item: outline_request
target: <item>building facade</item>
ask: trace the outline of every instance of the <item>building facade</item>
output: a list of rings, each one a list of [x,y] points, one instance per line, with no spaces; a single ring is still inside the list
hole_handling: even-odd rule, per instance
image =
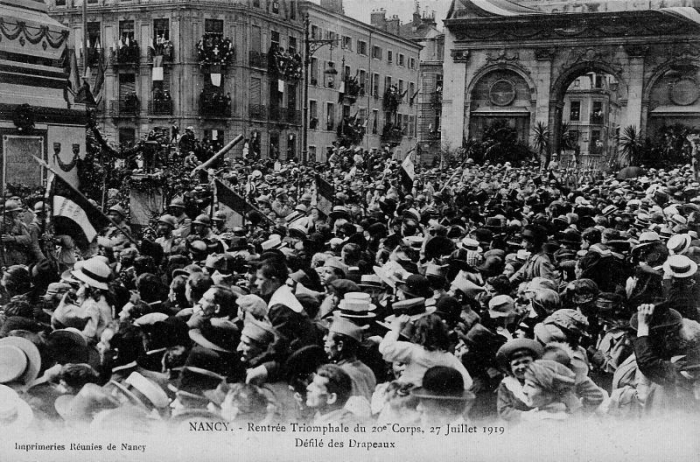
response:
[[[482,1],[459,0],[453,2],[445,20],[446,50],[442,123],[442,145],[459,146],[465,138],[479,140],[488,124],[505,121],[517,131],[519,142],[531,144],[537,123],[547,127],[552,152],[560,152],[563,123],[566,119],[566,95],[572,83],[588,74],[613,76],[609,83],[616,83],[616,103],[608,105],[609,111],[602,119],[605,123],[613,112],[622,129],[634,128],[642,139],[653,136],[657,127],[679,122],[691,127],[700,124],[700,94],[697,77],[700,66],[698,55],[700,24],[694,19],[698,14],[682,0],[646,3],[632,2],[570,2],[486,0]],[[589,136],[587,149],[590,155],[602,156],[611,135],[609,127],[593,145],[594,149],[603,149],[601,155],[591,152]],[[600,166],[602,158],[592,163]]]
[[[578,155],[589,156],[610,156],[617,148],[617,141],[620,131],[620,103],[617,96],[618,83],[613,76],[602,73],[591,72],[574,80],[564,96],[563,122],[567,124],[571,142],[569,147]],[[561,153],[566,154],[564,146]]]
[[[415,99],[418,105],[418,117],[416,131],[420,149],[420,163],[431,164],[435,159],[440,157],[441,145],[440,141],[441,127],[443,75],[444,49],[444,35],[437,27],[434,12],[430,15],[420,13],[417,5],[413,14],[412,21],[401,26],[401,36],[410,39],[421,46],[419,60],[420,86],[418,95]]]
[[[215,147],[221,147],[241,133],[249,140],[248,146],[264,157],[294,157],[300,152],[301,111],[301,74],[291,70],[300,68],[300,50],[303,34],[298,2],[293,0],[208,0],[200,3],[183,0],[87,0],[87,28],[83,32],[82,3],[75,0],[49,0],[49,11],[54,18],[70,29],[72,41],[78,54],[81,73],[87,65],[94,80],[101,65],[104,71],[104,84],[98,109],[101,128],[113,142],[128,144],[140,139],[155,128],[177,126],[182,134],[186,127],[193,127],[197,138],[210,140]],[[84,32],[88,34],[86,56],[81,52]],[[242,155],[243,143],[233,150],[233,155]],[[279,70],[281,62],[289,72]]]
[[[77,50],[80,73],[88,72],[90,81],[98,80],[98,74],[104,71],[104,83],[98,108],[100,126],[113,142],[123,144],[135,143],[154,129],[194,128],[196,138],[209,140],[214,147],[221,147],[241,133],[249,141],[234,148],[232,156],[242,156],[244,147],[266,158],[300,158],[302,154],[304,16],[309,13],[310,39],[337,38],[334,48],[322,47],[312,56],[310,65],[308,142],[310,160],[325,160],[327,148],[340,139],[368,148],[385,143],[405,148],[415,142],[416,109],[411,98],[418,88],[418,45],[379,29],[342,15],[342,3],[333,1],[322,6],[294,0],[211,0],[195,3],[184,0],[87,0],[86,28],[83,32],[82,4],[76,0],[50,0],[49,13],[71,31],[71,47]],[[392,112],[384,109],[385,92],[396,85],[398,104]],[[88,52],[82,53],[84,34]],[[360,128],[366,131],[365,137],[359,138]]]
[[[399,18],[386,19],[384,10],[372,13],[372,24],[368,25],[344,15],[341,0],[323,0],[320,6],[306,1],[301,7],[309,18],[309,38],[312,49],[317,48],[310,58],[309,73],[309,157],[324,161],[328,151],[337,141],[348,146],[360,146],[366,149],[388,145],[396,148],[397,155],[405,154],[417,144],[416,127],[418,111],[416,97],[419,87],[419,45],[408,39],[399,37]],[[334,46],[320,46],[324,40],[336,41]]]

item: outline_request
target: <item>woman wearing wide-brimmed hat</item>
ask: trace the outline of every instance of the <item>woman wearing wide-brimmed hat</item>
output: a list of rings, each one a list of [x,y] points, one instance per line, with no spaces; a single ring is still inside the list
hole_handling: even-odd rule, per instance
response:
[[[80,287],[77,293],[77,303],[88,319],[82,333],[90,342],[96,343],[109,322],[114,318],[113,308],[107,300],[106,295],[109,291],[109,282],[111,278],[111,269],[104,260],[97,256],[83,262],[79,262],[71,273],[80,283]],[[60,304],[67,303],[68,294],[66,294]]]

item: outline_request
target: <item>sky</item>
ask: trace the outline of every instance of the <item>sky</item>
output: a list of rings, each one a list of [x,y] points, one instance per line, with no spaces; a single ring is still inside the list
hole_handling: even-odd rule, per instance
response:
[[[384,8],[387,13],[387,18],[398,14],[402,24],[410,21],[415,8],[415,4],[416,0],[344,0],[343,3],[346,15],[366,23],[370,23],[370,15],[373,10]],[[444,19],[451,4],[451,0],[418,0],[421,13],[435,11],[436,22],[441,29],[442,26],[442,19]],[[311,0],[319,4],[321,0]]]

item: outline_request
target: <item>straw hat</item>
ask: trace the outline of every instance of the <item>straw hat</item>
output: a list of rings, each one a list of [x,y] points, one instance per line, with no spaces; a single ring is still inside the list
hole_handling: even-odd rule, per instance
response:
[[[71,274],[88,285],[97,289],[108,290],[108,284],[111,274],[111,270],[109,266],[100,259],[94,257],[85,261],[84,261],[82,265],[71,272]]]

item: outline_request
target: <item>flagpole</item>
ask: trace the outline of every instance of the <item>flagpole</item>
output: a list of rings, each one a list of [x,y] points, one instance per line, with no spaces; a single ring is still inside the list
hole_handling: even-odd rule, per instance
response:
[[[118,230],[131,242],[138,247],[138,242],[127,232],[118,225],[113,219],[106,215],[97,207],[93,205],[93,206],[103,218],[107,219]],[[44,161],[37,157],[32,155],[31,157],[38,163],[52,173],[60,177],[60,174],[57,172]],[[73,192],[86,202],[90,202],[87,197],[68,182],[64,180],[65,185]],[[4,207],[3,209],[3,218],[4,216]]]
[[[83,38],[83,62],[84,66],[83,73],[85,73],[88,67],[87,44],[87,0],[83,0],[82,7],[82,16]]]

